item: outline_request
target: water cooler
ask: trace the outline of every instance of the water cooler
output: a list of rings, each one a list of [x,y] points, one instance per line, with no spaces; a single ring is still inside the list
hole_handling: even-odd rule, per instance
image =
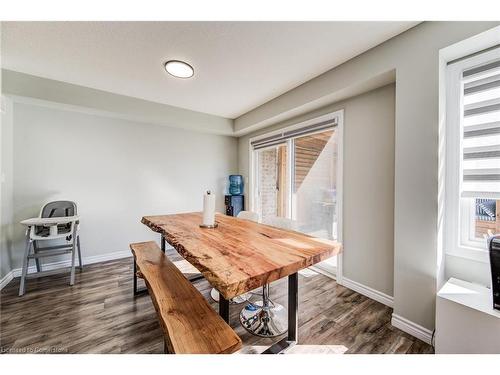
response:
[[[244,210],[243,179],[242,175],[229,175],[229,195],[225,195],[225,199],[226,215],[236,217],[240,211]]]

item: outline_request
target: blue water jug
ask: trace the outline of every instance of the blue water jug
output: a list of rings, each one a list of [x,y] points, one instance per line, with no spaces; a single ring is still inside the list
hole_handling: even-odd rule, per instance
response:
[[[229,188],[229,193],[232,195],[243,195],[244,184],[242,175],[230,175],[229,178],[229,183],[230,181]]]

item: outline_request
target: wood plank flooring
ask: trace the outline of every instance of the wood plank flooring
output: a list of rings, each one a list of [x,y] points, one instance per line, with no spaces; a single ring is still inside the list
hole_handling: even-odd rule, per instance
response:
[[[146,294],[134,298],[132,294],[132,258],[86,265],[82,274],[77,271],[75,286],[69,287],[69,275],[63,274],[28,280],[26,295],[18,297],[19,278],[12,281],[0,293],[0,352],[17,353],[163,353],[163,338],[150,297]],[[432,347],[390,325],[392,309],[337,284],[334,280],[314,272],[307,272],[299,276],[299,344],[289,353],[433,353]],[[239,312],[244,305],[231,305],[231,325],[243,340],[242,353],[259,353],[280,338],[266,339],[249,334],[239,323]],[[286,306],[287,302],[287,282],[283,279],[271,284],[271,299]],[[216,304],[209,297],[211,287],[204,279],[194,284],[217,310]],[[169,253],[172,259],[177,262],[180,268],[190,270],[189,266],[175,254]]]

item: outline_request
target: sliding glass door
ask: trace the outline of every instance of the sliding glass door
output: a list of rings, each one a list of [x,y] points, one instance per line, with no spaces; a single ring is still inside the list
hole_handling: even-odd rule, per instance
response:
[[[271,225],[299,231],[316,237],[334,240],[339,240],[339,209],[337,192],[340,188],[338,179],[340,175],[339,164],[339,132],[337,126],[331,126],[324,130],[318,130],[310,132],[298,132],[299,135],[277,140],[271,139],[266,142],[271,145],[259,148],[255,147],[253,152],[254,168],[253,176],[254,188],[254,210],[259,212],[262,222]],[[334,275],[337,273],[337,260],[335,256],[317,266]]]

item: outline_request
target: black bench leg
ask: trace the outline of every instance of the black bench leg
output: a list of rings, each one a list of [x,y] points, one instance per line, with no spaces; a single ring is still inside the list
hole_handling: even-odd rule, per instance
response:
[[[136,294],[137,288],[137,274],[136,276],[137,269],[137,265],[135,260],[134,258],[133,265],[133,286],[134,294]]]
[[[219,315],[223,318],[225,322],[229,324],[229,300],[225,299],[222,295],[223,294],[219,294]]]
[[[140,295],[148,292],[147,288],[137,290],[137,264],[135,259],[134,257],[133,266],[133,292],[134,296]]]

